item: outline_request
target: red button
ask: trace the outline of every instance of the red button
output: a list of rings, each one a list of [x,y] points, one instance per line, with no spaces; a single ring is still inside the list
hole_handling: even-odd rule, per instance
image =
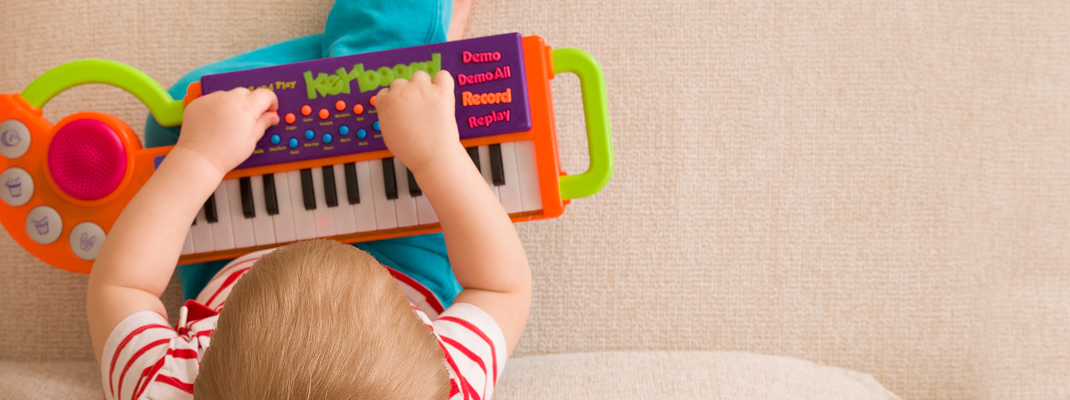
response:
[[[312,110],[310,106],[308,105],[304,105],[301,110],[302,115],[307,116],[311,114]]]
[[[370,100],[370,104],[373,106],[377,105],[376,104],[376,96],[373,95]]]
[[[288,113],[287,115],[286,113],[285,119],[286,123],[291,124],[292,124],[295,122],[296,118],[294,114],[292,113]]]
[[[364,109],[363,105],[359,104],[356,104],[353,109],[353,112],[358,115],[362,114],[364,111]]]
[[[344,101],[340,100],[336,102],[335,106],[336,110],[341,111],[339,112],[343,111],[346,107],[346,105]]]
[[[321,109],[319,112],[319,116],[321,119],[325,119],[329,118],[330,114],[328,110],[326,109]]]

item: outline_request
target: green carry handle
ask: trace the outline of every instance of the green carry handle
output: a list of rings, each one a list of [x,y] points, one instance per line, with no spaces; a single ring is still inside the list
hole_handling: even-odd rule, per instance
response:
[[[588,53],[578,49],[566,48],[552,50],[553,69],[555,74],[570,72],[578,76],[580,81],[588,141],[590,161],[589,169],[584,174],[564,176],[560,178],[560,193],[563,201],[592,195],[602,189],[608,182],[612,176],[614,160],[611,139],[604,74],[596,60]]]
[[[130,66],[109,60],[93,59],[86,59],[63,64],[46,72],[31,83],[20,95],[25,100],[39,110],[50,100],[61,92],[75,86],[91,83],[100,83],[119,87],[134,95],[147,106],[161,126],[169,127],[181,125],[184,107],[183,102],[174,100],[167,91],[148,75]]]

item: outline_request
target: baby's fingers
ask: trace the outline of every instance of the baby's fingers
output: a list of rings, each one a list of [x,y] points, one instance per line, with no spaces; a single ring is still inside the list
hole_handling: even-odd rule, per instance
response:
[[[275,111],[278,107],[278,102],[276,94],[272,91],[267,89],[262,88],[251,92],[248,97],[249,104],[252,109],[259,112],[268,111]]]
[[[429,74],[425,71],[421,70],[418,70],[412,73],[411,78],[413,83],[427,84],[431,84],[431,78]]]
[[[376,102],[375,108],[382,109],[385,104],[390,102],[390,99],[393,93],[389,87],[381,89],[375,96]]]
[[[256,129],[254,133],[258,140],[269,127],[274,126],[278,124],[280,119],[277,113],[273,109],[265,112],[261,115],[256,122]]]
[[[437,72],[434,78],[434,85],[445,87],[443,88],[453,91],[455,83],[453,77],[447,70],[441,70]]]

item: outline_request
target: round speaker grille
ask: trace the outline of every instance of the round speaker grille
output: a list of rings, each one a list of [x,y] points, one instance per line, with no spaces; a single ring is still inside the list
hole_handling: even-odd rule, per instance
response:
[[[82,119],[72,121],[61,128],[56,134],[49,145],[47,160],[48,167],[53,179],[60,190],[75,198],[83,200],[94,200],[102,198],[113,192],[121,182],[127,167],[126,151],[117,133],[110,127],[99,121],[91,119]]]

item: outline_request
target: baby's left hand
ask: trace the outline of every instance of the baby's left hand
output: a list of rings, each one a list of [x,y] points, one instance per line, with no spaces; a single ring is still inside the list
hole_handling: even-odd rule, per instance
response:
[[[237,88],[232,90],[215,92],[201,97],[191,102],[184,111],[182,131],[176,146],[199,153],[215,166],[222,174],[226,174],[247,159],[252,153],[258,140],[262,137],[267,128],[279,123],[277,96],[273,91],[265,89],[250,90],[246,88]]]

